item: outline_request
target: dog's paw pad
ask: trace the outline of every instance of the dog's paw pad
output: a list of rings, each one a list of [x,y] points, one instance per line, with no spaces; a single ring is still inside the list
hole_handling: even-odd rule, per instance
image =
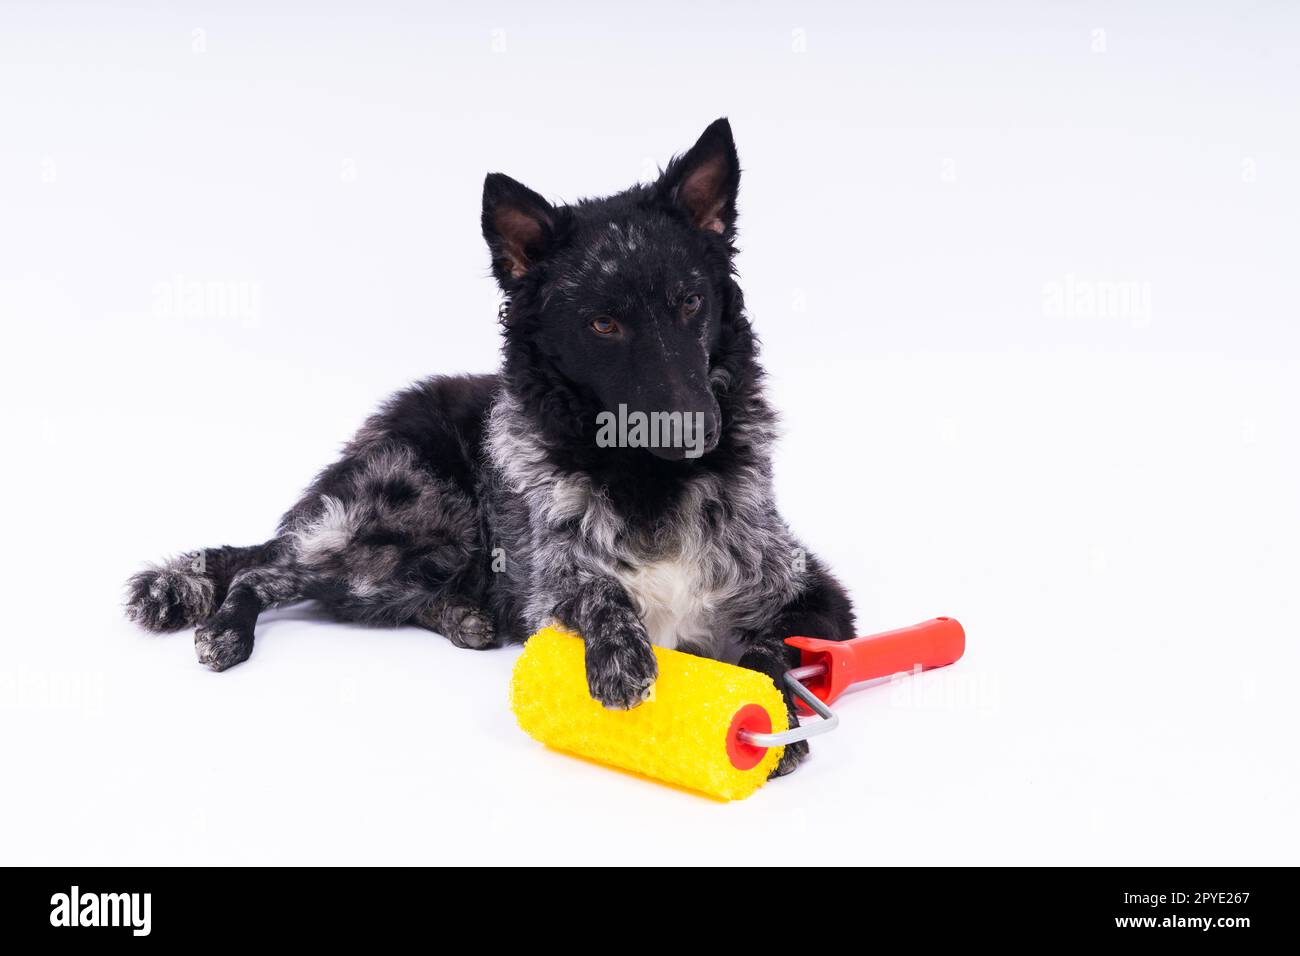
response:
[[[497,646],[497,638],[495,628],[491,620],[484,614],[476,610],[467,610],[461,618],[447,629],[447,637],[458,647],[473,649],[482,649]]]

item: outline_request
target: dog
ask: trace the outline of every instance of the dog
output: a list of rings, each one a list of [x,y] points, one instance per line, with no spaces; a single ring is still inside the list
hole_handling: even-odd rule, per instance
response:
[[[519,641],[550,622],[582,635],[589,693],[606,708],[633,708],[647,698],[657,674],[652,645],[731,660],[772,677],[796,713],[780,675],[799,660],[783,638],[798,634],[842,641],[855,633],[851,603],[832,573],[793,536],[773,503],[771,464],[776,416],[763,395],[764,374],[734,268],[739,160],[727,119],[712,122],[692,148],[672,160],[653,184],[639,184],[610,197],[557,205],[504,174],[491,173],[484,182],[481,226],[501,292],[502,364],[498,374],[430,378],[394,395],[365,424],[281,520],[274,538],[255,546],[205,549],[147,568],[128,581],[127,616],[150,630],[166,631],[194,625],[198,661],[220,672],[250,657],[258,615],[272,605],[314,598],[343,620],[427,628],[466,648],[483,649]],[[809,750],[803,742],[787,747],[776,776],[793,770]],[[659,441],[646,440],[644,427],[609,429],[614,414],[623,423],[663,422]]]

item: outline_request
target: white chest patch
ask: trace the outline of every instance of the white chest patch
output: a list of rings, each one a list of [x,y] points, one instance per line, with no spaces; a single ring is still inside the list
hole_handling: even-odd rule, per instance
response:
[[[674,558],[643,564],[632,569],[616,571],[616,576],[632,598],[645,625],[652,644],[671,649],[683,644],[691,644],[703,651],[713,647],[715,637],[711,628],[716,596],[706,588],[706,577],[700,564],[683,558]]]

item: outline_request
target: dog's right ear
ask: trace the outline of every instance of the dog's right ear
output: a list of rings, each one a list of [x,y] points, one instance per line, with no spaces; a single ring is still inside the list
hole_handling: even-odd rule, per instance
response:
[[[527,273],[546,253],[554,237],[555,211],[545,199],[522,184],[501,173],[491,173],[485,178],[481,221],[483,234],[491,252],[493,272],[503,289],[510,287]]]

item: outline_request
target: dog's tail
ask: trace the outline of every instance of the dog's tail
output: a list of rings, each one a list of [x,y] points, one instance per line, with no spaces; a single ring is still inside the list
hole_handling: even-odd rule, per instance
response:
[[[235,575],[242,570],[266,563],[271,559],[275,541],[248,547],[226,546],[183,554],[151,566],[132,576],[128,581],[125,607],[128,618],[152,631],[173,631],[189,625],[197,625],[209,618],[221,604]]]

